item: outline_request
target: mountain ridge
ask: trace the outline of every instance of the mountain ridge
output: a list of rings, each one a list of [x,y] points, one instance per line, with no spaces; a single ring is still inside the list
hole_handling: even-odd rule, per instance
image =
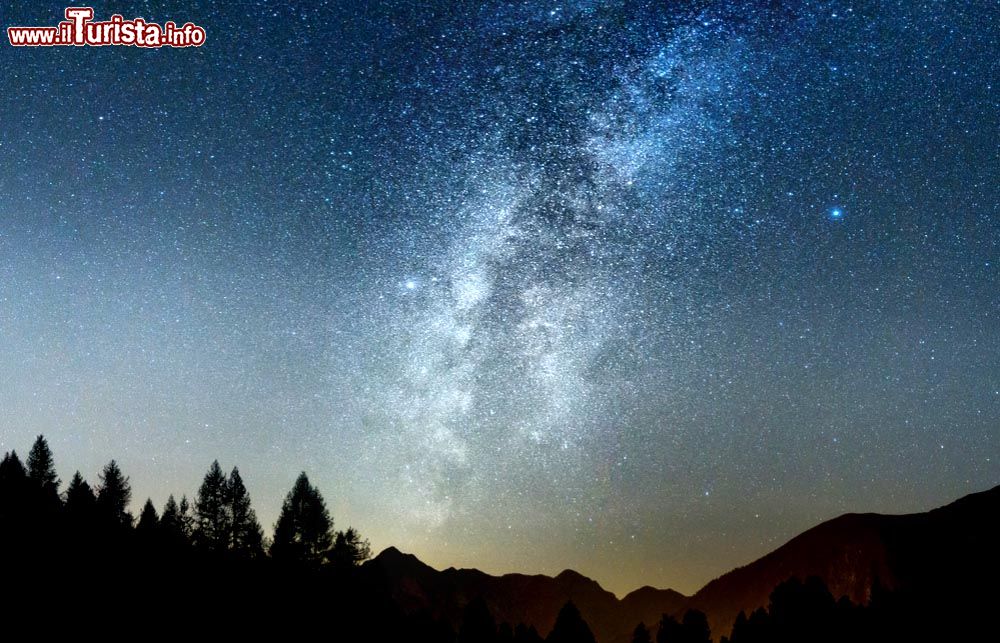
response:
[[[761,557],[717,577],[689,597],[673,589],[661,589],[646,585],[619,598],[595,581],[569,568],[554,576],[513,573],[494,576],[473,568],[436,570],[413,556],[390,546],[362,567],[362,572],[381,579],[391,598],[405,611],[425,609],[457,626],[466,603],[481,595],[499,622],[533,624],[543,636],[550,630],[560,607],[568,600],[574,601],[600,643],[626,643],[639,621],[653,627],[663,613],[678,616],[692,608],[706,612],[715,640],[728,633],[737,613],[767,606],[772,589],[789,578],[821,577],[835,598],[846,596],[854,603],[867,604],[878,589],[931,591],[938,586],[969,582],[976,562],[988,569],[1000,569],[1000,556],[992,551],[991,543],[1000,538],[1000,486],[961,497],[951,503],[924,512],[905,514],[845,513],[809,528]],[[927,551],[938,551],[937,558],[927,559]]]

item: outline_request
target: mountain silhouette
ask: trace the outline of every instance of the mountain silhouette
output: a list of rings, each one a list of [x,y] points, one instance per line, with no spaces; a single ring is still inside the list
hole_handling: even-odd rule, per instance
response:
[[[998,548],[1000,540],[1000,490],[999,486],[990,490],[970,495],[943,507],[928,512],[902,515],[864,514],[846,514],[818,525],[754,562],[734,570],[710,582],[692,597],[691,605],[707,613],[714,632],[726,633],[739,612],[767,606],[770,593],[777,584],[791,577],[803,579],[813,575],[821,578],[835,597],[846,596],[856,603],[868,604],[877,586],[889,590],[904,590],[910,593],[940,596],[947,591],[955,601],[962,592],[979,586],[982,579],[995,577],[1000,570]],[[975,600],[975,596],[963,596],[966,609]]]
[[[475,569],[449,569],[438,571],[420,561],[414,556],[390,547],[362,566],[361,573],[368,583],[381,589],[405,613],[429,612],[434,618],[443,618],[457,629],[466,605],[478,597],[483,598],[497,622],[532,625],[543,634],[551,630],[560,609],[570,600],[577,606],[600,641],[617,641],[621,632],[634,628],[633,619],[638,612],[660,615],[664,606],[679,607],[687,599],[676,592],[648,589],[659,597],[659,601],[645,600],[646,589],[635,592],[641,595],[628,603],[636,609],[623,609],[623,602],[592,580],[572,570],[565,570],[556,576],[513,574],[493,576]],[[676,596],[672,604],[666,596]]]
[[[846,514],[815,526],[758,560],[718,577],[689,598],[673,590],[642,587],[619,599],[595,581],[569,569],[555,576],[514,574],[493,576],[475,569],[448,569],[439,571],[392,547],[361,567],[362,576],[405,612],[424,610],[457,626],[466,604],[482,596],[497,622],[532,624],[543,636],[551,630],[560,608],[571,599],[601,643],[627,643],[637,623],[655,624],[663,614],[678,616],[691,607],[707,613],[715,641],[728,634],[738,613],[768,606],[770,594],[778,584],[790,578],[819,577],[836,597],[845,596],[858,604],[868,604],[879,590],[907,592],[911,595],[933,597],[937,607],[952,603],[970,613],[980,602],[984,606],[997,593],[978,591],[984,580],[998,577],[1000,564],[1000,486],[928,512],[902,515]]]

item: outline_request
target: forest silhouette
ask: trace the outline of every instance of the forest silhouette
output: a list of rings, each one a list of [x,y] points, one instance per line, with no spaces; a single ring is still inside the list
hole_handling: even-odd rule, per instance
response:
[[[77,471],[61,493],[52,452],[43,436],[37,437],[24,463],[13,450],[0,460],[0,565],[6,597],[0,609],[6,620],[28,623],[39,636],[93,634],[136,637],[189,638],[276,635],[284,639],[328,632],[335,640],[469,643],[599,643],[574,601],[565,602],[549,632],[539,633],[532,624],[497,622],[490,604],[481,596],[466,595],[460,619],[448,618],[443,609],[413,608],[396,599],[391,580],[364,562],[372,556],[368,542],[353,527],[337,532],[322,494],[302,472],[285,498],[271,538],[266,538],[237,467],[227,473],[213,460],[194,498],[170,496],[160,511],[147,498],[136,518],[130,511],[132,495],[129,479],[114,460],[104,466],[94,487]],[[773,590],[768,607],[739,613],[730,631],[717,633],[716,640],[737,643],[925,640],[930,633],[946,641],[964,631],[960,618],[926,619],[926,604],[903,592],[890,592],[876,585],[865,606],[833,596],[820,578],[788,579]],[[632,643],[707,643],[714,640],[705,614],[693,608],[677,614],[664,614],[658,623],[629,625]]]

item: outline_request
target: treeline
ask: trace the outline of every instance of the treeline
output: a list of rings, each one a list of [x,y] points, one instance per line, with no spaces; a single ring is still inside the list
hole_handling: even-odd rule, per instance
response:
[[[790,643],[807,640],[816,643],[838,643],[844,641],[859,643],[882,643],[890,641],[920,641],[924,640],[967,641],[989,640],[980,621],[983,615],[976,608],[976,602],[955,601],[962,591],[971,590],[986,597],[996,592],[984,584],[980,593],[975,586],[963,588],[943,586],[930,593],[919,589],[887,589],[876,580],[867,602],[860,606],[843,595],[837,600],[819,577],[810,577],[804,580],[792,578],[778,585],[771,594],[767,608],[758,608],[748,615],[742,611],[738,614],[729,637],[722,637],[720,643]]]
[[[677,643],[712,643],[711,633],[706,615],[699,610],[688,609],[680,620],[671,615],[664,614],[660,620],[655,630],[655,639],[651,630],[642,622],[635,628],[632,639],[633,643]]]
[[[130,482],[113,459],[102,469],[95,489],[77,471],[61,495],[52,452],[43,435],[37,437],[24,464],[15,451],[5,453],[0,464],[0,519],[6,544],[24,547],[68,536],[92,550],[105,544],[118,548],[131,545],[177,555],[187,549],[218,557],[246,560],[269,556],[275,560],[314,565],[355,566],[370,557],[370,545],[352,528],[336,532],[323,496],[303,471],[285,498],[271,541],[266,540],[239,471],[235,466],[227,476],[216,460],[211,464],[192,504],[183,495],[179,502],[171,494],[159,514],[150,499],[146,500],[136,521],[129,509],[132,497]]]
[[[137,518],[130,512],[132,493],[128,478],[113,459],[102,470],[93,488],[78,471],[61,493],[52,451],[40,435],[24,461],[12,450],[0,462],[0,617],[10,635],[12,624],[30,626],[31,638],[78,637],[89,634],[127,638],[195,638],[276,635],[283,641],[320,632],[334,640],[449,643],[595,643],[595,636],[575,605],[566,603],[546,637],[527,624],[497,623],[484,599],[470,595],[461,612],[447,613],[448,605],[423,610],[408,604],[398,585],[407,581],[361,563],[371,555],[368,543],[352,528],[336,531],[321,493],[302,472],[284,500],[271,540],[266,538],[237,467],[226,474],[216,461],[211,465],[193,500],[170,496],[159,513],[147,498]],[[983,618],[997,593],[989,577],[986,592],[974,581],[887,592],[877,584],[865,606],[834,598],[820,579],[785,581],[772,592],[768,606],[740,616],[719,643],[870,642],[905,640],[982,640]],[[638,623],[632,635],[633,643],[709,643],[713,638],[706,615],[691,609],[678,618],[667,614],[651,627]],[[986,558],[983,569],[995,569],[994,558]],[[962,579],[977,572],[967,565]]]
[[[24,463],[14,450],[0,460],[0,579],[8,598],[0,601],[0,618],[6,623],[27,623],[34,638],[94,635],[136,638],[195,638],[275,635],[284,640],[320,634],[333,640],[427,643],[594,643],[594,638],[575,606],[566,604],[547,638],[525,625],[496,624],[482,599],[471,600],[458,623],[450,623],[444,616],[399,605],[391,585],[376,574],[361,574],[361,563],[371,556],[369,544],[352,528],[336,532],[322,495],[302,472],[284,500],[271,540],[265,537],[238,468],[226,474],[216,460],[211,464],[193,500],[171,495],[160,512],[148,498],[136,518],[130,511],[132,492],[128,478],[113,459],[102,469],[93,487],[77,471],[61,494],[52,451],[43,436],[38,436]]]
[[[386,599],[359,581],[357,569],[370,554],[369,544],[352,528],[336,531],[323,497],[303,472],[285,498],[271,539],[266,538],[237,467],[227,474],[213,461],[193,499],[171,496],[159,512],[148,499],[135,517],[130,511],[132,492],[129,479],[114,460],[104,466],[93,486],[77,471],[61,493],[53,455],[44,437],[38,438],[23,461],[15,451],[7,452],[0,461],[0,581],[4,598],[0,600],[0,620],[15,624],[31,623],[32,638],[91,635],[137,638],[202,638],[206,636],[249,636],[275,630],[292,637],[320,627],[335,631],[370,621],[386,628],[405,627],[405,620]]]
[[[794,577],[779,584],[770,594],[768,606],[758,608],[749,614],[743,611],[738,614],[728,636],[721,636],[718,643],[799,643],[803,641],[814,643],[884,643],[892,641],[914,641],[931,640],[952,641],[965,640],[969,641],[986,640],[974,619],[980,615],[947,610],[934,609],[935,602],[923,594],[905,590],[889,591],[876,581],[869,600],[865,605],[856,604],[844,595],[836,600],[822,579],[812,576],[804,580]],[[697,610],[688,610],[680,621],[670,615],[663,615],[654,633],[643,624],[636,627],[631,643],[708,643],[712,640],[706,616]]]

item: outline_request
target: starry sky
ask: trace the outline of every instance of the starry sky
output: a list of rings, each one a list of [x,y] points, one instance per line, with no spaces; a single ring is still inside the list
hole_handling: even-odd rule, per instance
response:
[[[1000,23],[996,1],[753,2],[584,0],[532,2],[150,1],[94,2],[96,16],[197,23],[208,33],[198,49],[17,48],[0,43],[0,446],[25,454],[37,433],[49,437],[63,481],[79,468],[90,481],[112,456],[131,478],[136,502],[194,492],[212,459],[240,468],[267,532],[298,472],[304,468],[326,497],[338,529],[353,524],[378,550],[392,544],[434,565],[549,574],[573,567],[621,595],[645,583],[690,592],[731,567],[747,563],[817,522],[847,511],[916,512],[1000,483]],[[56,25],[65,4],[35,1],[0,10],[1,25]]]

